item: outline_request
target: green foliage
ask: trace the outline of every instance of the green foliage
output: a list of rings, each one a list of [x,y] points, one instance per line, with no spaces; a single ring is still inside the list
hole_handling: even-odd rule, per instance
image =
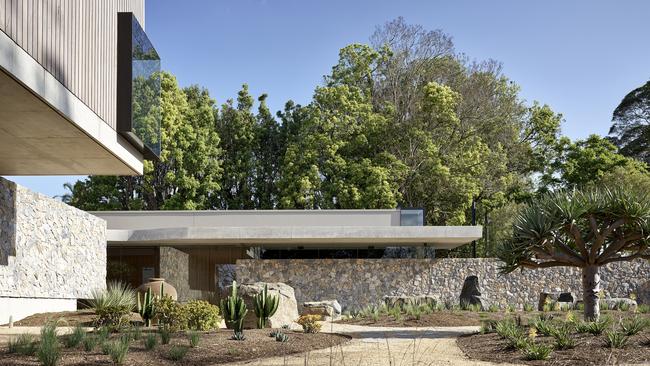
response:
[[[169,350],[167,354],[167,358],[173,361],[179,361],[183,359],[186,355],[190,348],[186,346],[174,345]]]
[[[151,324],[151,320],[155,315],[155,295],[153,295],[151,288],[148,288],[142,299],[139,292],[137,294],[137,310],[143,320],[146,327],[149,327]],[[161,284],[161,294],[162,292],[163,284]]]
[[[25,333],[26,334],[20,334],[17,338],[13,338],[8,341],[8,353],[16,353],[28,356],[33,356],[36,352],[38,348],[38,344],[35,340],[33,335]]]
[[[605,334],[605,343],[607,347],[612,348],[623,348],[627,344],[629,337],[623,333],[614,331],[606,331]]]
[[[181,304],[174,300],[169,296],[163,296],[160,298],[155,298],[155,318],[157,318],[159,325],[166,327],[173,331],[185,330],[188,326],[188,315],[182,304]]]
[[[551,334],[555,341],[554,345],[556,349],[561,349],[561,350],[574,348],[576,343],[574,339],[571,336],[571,328],[565,325],[555,328]]]
[[[157,335],[153,333],[148,333],[144,340],[144,346],[146,350],[151,350],[157,346],[158,342],[158,337]]]
[[[266,327],[267,320],[274,315],[277,310],[279,303],[280,299],[279,295],[272,296],[268,292],[268,286],[265,284],[263,291],[255,296],[253,300],[254,306],[254,310],[257,317],[257,325],[258,329],[262,329]]]
[[[616,309],[620,311],[629,311],[630,309],[630,305],[628,302],[622,301],[616,304]]]
[[[36,354],[39,361],[43,366],[53,366],[57,365],[61,357],[61,348],[57,337],[56,326],[55,322],[51,321],[41,328],[40,337],[40,343]]]
[[[604,317],[596,321],[577,323],[576,326],[576,330],[580,333],[589,333],[595,335],[601,335],[609,325],[611,322],[611,318]]]
[[[106,327],[102,327],[97,330],[97,334],[100,341],[101,342],[103,342],[108,339],[109,335],[109,328],[105,326]]]
[[[205,331],[218,328],[221,319],[219,315],[219,308],[216,306],[202,300],[193,300],[184,305],[184,311],[187,313],[188,325],[190,329]]]
[[[495,328],[496,333],[503,338],[507,339],[508,338],[512,338],[520,334],[522,334],[521,329],[517,326],[515,322],[510,319],[506,319],[497,322]]]
[[[93,308],[97,317],[95,321],[97,326],[124,327],[128,322],[128,316],[136,305],[136,292],[126,284],[121,282],[116,282],[110,281],[105,290],[93,290],[92,297],[89,301],[89,305]]]
[[[244,331],[236,331],[236,329],[230,339],[232,340],[243,341],[247,338],[245,336],[243,332]]]
[[[289,340],[289,336],[284,333],[280,332],[278,332],[275,336],[275,340],[278,342],[284,343],[288,341]]]
[[[650,80],[643,85],[633,90],[626,95],[614,111],[612,119],[613,123],[609,132],[610,138],[620,149],[623,155],[635,158],[644,162],[650,165],[650,148],[647,137],[649,132],[648,127],[650,120]]]
[[[493,304],[489,306],[488,309],[489,312],[497,312],[499,311],[499,307],[495,304]]]
[[[132,340],[140,340],[142,336],[142,330],[140,327],[136,326],[135,326],[131,328],[129,332]]]
[[[76,347],[81,344],[86,337],[86,333],[82,326],[81,325],[77,325],[73,330],[73,332],[65,337],[64,340],[65,347],[69,348],[73,348]]]
[[[104,341],[101,345],[101,350],[103,355],[109,355],[111,351],[112,345],[113,344],[109,341]]]
[[[237,332],[241,332],[243,328],[243,321],[248,311],[246,305],[241,297],[238,296],[237,291],[237,285],[236,281],[233,281],[232,290],[231,295],[221,300],[221,305],[220,307],[227,326],[229,329],[233,329]]]
[[[94,336],[87,336],[82,340],[83,348],[86,352],[90,352],[95,349],[95,348],[99,342],[99,338]]]
[[[486,334],[495,332],[496,330],[497,321],[492,319],[489,319],[481,321],[481,324],[479,332],[482,334]]]
[[[123,364],[124,361],[128,353],[130,344],[129,343],[130,340],[129,337],[122,337],[119,341],[107,342],[108,346],[107,345],[108,354],[113,362],[113,363],[118,364]]]
[[[543,344],[531,342],[524,348],[524,357],[528,360],[547,360],[552,352],[551,348]]]
[[[621,331],[625,334],[629,336],[634,335],[642,331],[647,327],[648,323],[646,319],[636,316],[635,317],[624,319],[622,320],[620,325]]]
[[[318,333],[321,329],[321,324],[317,322],[320,320],[320,316],[316,315],[301,315],[296,322],[302,326],[304,333]]]
[[[526,303],[526,304],[523,305],[523,309],[525,312],[529,312],[534,311],[534,306],[531,304]]]
[[[201,334],[199,332],[195,331],[192,331],[188,333],[189,343],[190,343],[190,347],[194,348],[198,346],[199,343],[201,338]]]
[[[639,306],[638,304],[637,310],[638,312],[643,314],[650,313],[650,305],[646,304],[640,304]]]
[[[555,333],[557,329],[556,328],[551,322],[550,320],[543,319],[539,317],[537,317],[533,321],[532,320],[530,325],[535,328],[542,334],[546,336],[549,336]]]
[[[167,344],[170,342],[171,336],[171,331],[168,327],[164,326],[163,326],[159,328],[159,332],[162,344]]]

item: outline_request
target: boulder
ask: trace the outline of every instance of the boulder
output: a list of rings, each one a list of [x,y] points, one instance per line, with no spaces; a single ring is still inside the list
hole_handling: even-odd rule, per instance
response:
[[[637,302],[634,300],[627,298],[606,298],[601,300],[602,301],[606,304],[607,304],[608,308],[614,310],[620,310],[621,303],[622,304],[626,304],[629,308],[629,310],[635,310],[637,307]]]
[[[337,320],[341,318],[342,309],[340,305],[337,300],[323,300],[317,301],[303,303],[303,310],[302,315],[320,315],[323,320]]]
[[[489,304],[486,297],[484,293],[481,293],[479,286],[479,280],[477,276],[472,275],[467,277],[464,282],[461,292],[460,297],[460,303],[461,307],[472,305],[478,305],[484,310],[488,308]]]
[[[543,311],[543,307],[548,301],[551,305],[557,302],[564,303],[569,303],[574,304],[576,299],[574,294],[571,292],[541,292],[539,296],[538,309],[539,311]]]
[[[426,304],[433,307],[441,301],[438,295],[414,295],[410,296],[406,295],[394,296],[384,296],[383,300],[386,305],[390,307],[394,307],[398,305],[403,308],[406,304],[422,305]]]
[[[280,299],[276,313],[270,317],[266,327],[279,328],[285,324],[290,325],[299,318],[297,303],[294,290],[292,287],[284,283],[273,283],[257,282],[246,284],[238,284],[238,293],[243,299],[248,309],[248,312],[244,320],[244,328],[256,328],[257,324],[257,318],[254,311],[254,297],[263,291],[265,285],[267,285],[269,294],[274,295],[279,295]],[[227,296],[231,293],[231,289],[232,285],[228,285],[224,290],[223,294]]]

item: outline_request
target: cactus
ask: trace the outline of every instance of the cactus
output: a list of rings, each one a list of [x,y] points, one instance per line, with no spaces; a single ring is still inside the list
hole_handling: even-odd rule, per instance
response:
[[[248,311],[246,305],[241,297],[238,296],[237,291],[237,282],[233,280],[232,291],[231,295],[220,301],[221,309],[227,328],[234,329],[237,334],[237,332],[241,333],[243,328],[243,321]]]
[[[274,315],[277,310],[279,302],[279,296],[273,296],[268,294],[268,287],[266,284],[262,293],[256,295],[254,299],[254,310],[257,317],[257,328],[260,329],[265,328],[267,322],[270,317]]]
[[[137,308],[138,312],[141,316],[144,322],[145,326],[149,327],[151,324],[151,320],[155,314],[155,308],[154,301],[155,297],[152,293],[151,288],[149,288],[141,300],[140,292],[137,295]],[[162,285],[161,288],[162,291]]]

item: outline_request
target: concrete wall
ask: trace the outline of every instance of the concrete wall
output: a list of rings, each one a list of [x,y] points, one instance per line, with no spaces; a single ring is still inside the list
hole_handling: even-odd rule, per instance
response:
[[[572,291],[581,297],[581,275],[579,269],[563,267],[519,271],[503,276],[498,274],[499,261],[494,259],[319,259],[283,260],[238,260],[236,278],[240,283],[263,282],[283,282],[293,287],[299,304],[307,301],[337,299],[345,309],[356,309],[381,302],[384,295],[413,295],[432,294],[439,295],[442,301],[457,304],[464,280],[468,275],[478,275],[482,291],[492,303],[503,305],[511,304],[521,307],[524,303],[537,304],[540,291]],[[650,293],[648,281],[650,277],[650,261],[638,260],[633,262],[613,263],[601,269],[601,287],[612,297],[627,297],[634,292],[638,297],[639,302],[650,303]]]
[[[32,192],[0,177],[0,323],[7,322],[9,315],[14,315],[14,321],[22,318],[14,311],[19,310],[24,317],[26,308],[32,311],[55,311],[62,308],[69,308],[77,299],[90,297],[92,289],[105,287],[106,269],[106,221],[41,194]]]

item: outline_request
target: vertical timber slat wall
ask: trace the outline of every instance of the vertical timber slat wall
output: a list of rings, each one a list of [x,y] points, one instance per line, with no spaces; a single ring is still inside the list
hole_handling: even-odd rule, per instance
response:
[[[117,12],[133,12],[144,28],[144,0],[0,0],[0,29],[12,39],[60,82],[115,130],[116,124]]]

